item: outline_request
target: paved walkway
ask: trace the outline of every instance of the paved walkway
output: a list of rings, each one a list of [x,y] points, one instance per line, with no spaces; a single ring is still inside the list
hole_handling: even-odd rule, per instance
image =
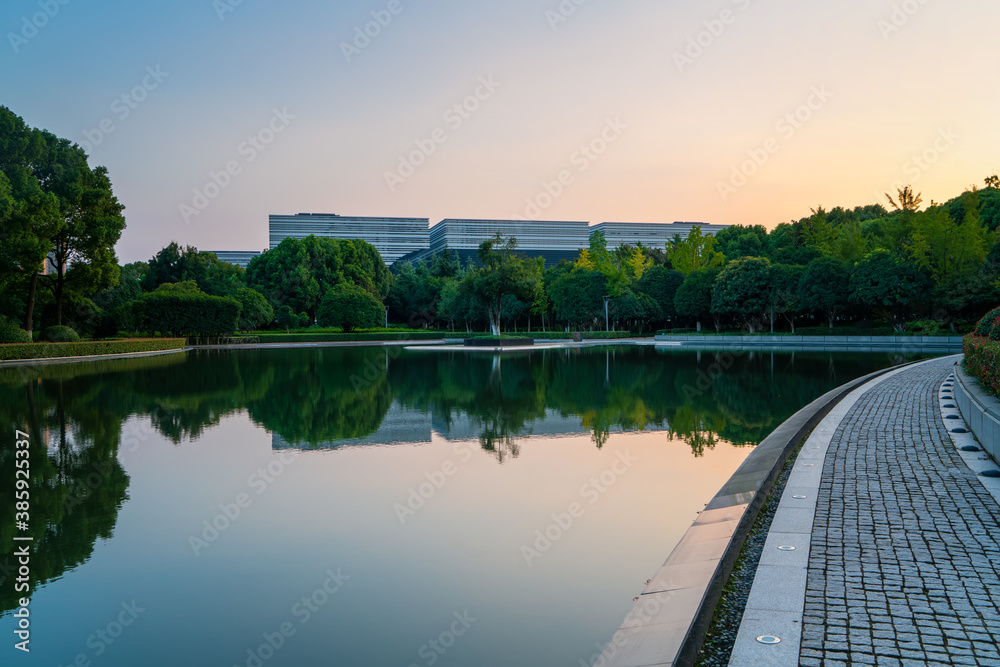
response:
[[[773,525],[761,564],[779,544],[792,545],[800,532],[805,589],[790,606],[786,589],[797,576],[773,576],[759,569],[731,664],[796,664],[812,667],[855,665],[1000,665],[1000,505],[959,453],[948,430],[962,421],[947,422],[942,416],[941,386],[953,369],[954,357],[904,369],[870,387],[862,388],[839,417],[828,424],[827,445],[810,437],[792,475],[807,480],[812,465],[818,474],[812,495],[790,481],[778,511],[796,502],[815,503],[801,532],[793,529],[777,535]],[[754,639],[780,619],[768,609],[792,611],[792,622],[772,633],[782,639],[785,647],[763,645]],[[795,575],[791,560],[773,572]],[[816,451],[816,463],[807,463],[810,449]],[[767,596],[782,598],[769,604]]]

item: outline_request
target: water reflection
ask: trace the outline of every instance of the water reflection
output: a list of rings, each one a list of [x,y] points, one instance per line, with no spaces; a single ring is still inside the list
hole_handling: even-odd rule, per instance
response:
[[[197,440],[226,416],[245,411],[253,422],[271,431],[275,447],[336,448],[350,445],[430,442],[432,432],[453,440],[476,440],[501,463],[517,457],[525,438],[534,435],[571,435],[588,433],[598,449],[617,431],[658,430],[684,442],[696,457],[724,442],[739,446],[755,445],[795,410],[837,385],[897,361],[885,355],[714,353],[624,348],[553,350],[502,356],[434,351],[408,352],[384,348],[337,348],[228,352],[208,351],[132,360],[0,370],[0,421],[31,434],[31,535],[34,539],[31,591],[88,560],[98,539],[110,539],[130,481],[119,460],[139,428],[151,428],[173,443]],[[10,512],[0,515],[0,614],[16,607],[13,552],[14,518]],[[0,437],[0,476],[14,479],[14,440]]]

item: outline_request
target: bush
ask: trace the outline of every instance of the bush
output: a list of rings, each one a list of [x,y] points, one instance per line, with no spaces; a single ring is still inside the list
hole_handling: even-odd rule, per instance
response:
[[[31,335],[16,324],[4,318],[0,317],[0,344],[18,344],[31,343],[32,339]]]
[[[342,283],[331,289],[323,299],[317,312],[317,322],[322,326],[341,327],[347,334],[356,329],[366,329],[378,327],[385,321],[385,308],[381,302],[368,292],[351,284]]]
[[[1000,342],[990,340],[987,338],[971,334],[964,339],[964,365],[967,372],[978,380],[982,388],[1000,397]]]
[[[79,342],[80,338],[76,331],[67,326],[56,325],[45,328],[40,335],[39,340],[54,343],[66,343]]]
[[[1000,318],[1000,307],[993,309],[982,318],[978,322],[975,329],[974,334],[980,337],[988,337],[993,326]]]
[[[207,336],[227,336],[233,334],[237,329],[241,308],[240,302],[233,298],[208,296],[202,293],[158,291],[145,294],[134,303],[133,309],[139,328],[147,332],[170,332],[176,335]]]
[[[159,339],[157,340],[135,340],[40,344],[36,343],[0,346],[0,361],[30,359],[71,357],[163,351],[179,349],[183,349],[186,343],[184,339]]]

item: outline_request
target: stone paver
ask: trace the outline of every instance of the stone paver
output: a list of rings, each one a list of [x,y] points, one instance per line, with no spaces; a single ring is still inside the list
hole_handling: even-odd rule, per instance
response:
[[[951,371],[953,359],[919,365],[888,379],[863,395],[847,414],[832,438],[824,465],[812,534],[799,664],[826,667],[834,665],[1000,665],[1000,506],[958,455],[941,418],[939,388]]]

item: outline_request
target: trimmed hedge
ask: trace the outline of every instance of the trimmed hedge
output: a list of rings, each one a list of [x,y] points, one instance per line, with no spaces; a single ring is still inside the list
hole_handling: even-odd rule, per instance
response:
[[[41,333],[39,337],[40,341],[55,343],[65,343],[80,342],[80,335],[70,327],[66,326],[56,325],[45,328]]]
[[[184,339],[129,339],[114,341],[100,341],[69,343],[0,344],[0,361],[73,357],[162,351],[183,349],[186,343]]]
[[[177,335],[202,336],[227,336],[237,332],[238,321],[242,306],[240,302],[230,297],[218,297],[195,293],[150,292],[145,294],[136,301],[133,307],[138,326],[146,332],[170,332]]]

